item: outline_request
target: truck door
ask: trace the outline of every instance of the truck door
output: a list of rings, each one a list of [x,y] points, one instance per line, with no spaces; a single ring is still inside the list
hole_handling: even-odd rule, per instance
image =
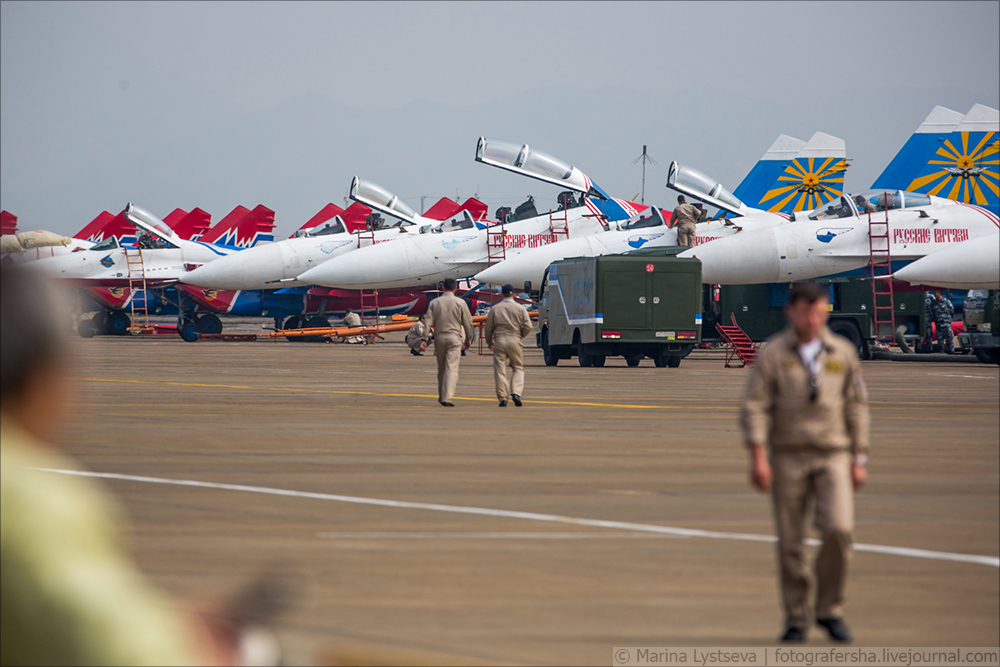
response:
[[[619,329],[646,329],[649,325],[647,318],[649,299],[649,287],[647,277],[634,272],[612,271],[606,270],[603,274],[601,302],[604,310],[604,323]]]
[[[678,272],[657,270],[649,274],[651,313],[651,328],[658,330],[695,330],[695,323],[689,315],[701,312],[701,297],[702,293],[699,275],[691,272]]]

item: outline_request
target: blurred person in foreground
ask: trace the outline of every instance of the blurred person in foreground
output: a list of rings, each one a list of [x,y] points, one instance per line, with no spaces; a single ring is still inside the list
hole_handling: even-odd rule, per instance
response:
[[[118,510],[95,481],[86,477],[53,473],[48,470],[78,471],[79,467],[49,444],[68,410],[70,390],[69,356],[60,332],[61,315],[68,309],[50,285],[19,268],[3,267],[0,274],[0,518],[0,664],[108,665],[233,664],[236,638],[182,607],[149,584],[122,545]]]
[[[803,546],[810,505],[814,524],[820,533],[821,546],[814,562],[816,584],[815,621],[834,641],[849,642],[853,638],[842,617],[848,565],[853,539],[854,511],[853,493],[865,484],[869,431],[867,395],[855,346],[846,339],[832,333],[826,325],[829,316],[827,292],[813,283],[795,285],[784,311],[790,326],[770,338],[756,358],[747,384],[741,418],[750,458],[750,482],[762,492],[771,491],[776,526],[780,584],[785,614],[785,628],[781,642],[803,642],[807,632],[810,581]]]

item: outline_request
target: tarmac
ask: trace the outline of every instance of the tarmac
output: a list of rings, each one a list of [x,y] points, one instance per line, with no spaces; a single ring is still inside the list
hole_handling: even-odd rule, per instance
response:
[[[127,514],[130,544],[142,569],[162,588],[182,598],[217,600],[231,596],[267,568],[278,568],[291,582],[291,605],[271,623],[291,663],[613,664],[613,647],[774,646],[781,627],[769,498],[750,489],[737,417],[747,369],[725,368],[722,350],[696,350],[677,369],[655,368],[649,359],[630,369],[619,356],[602,368],[580,368],[574,359],[546,368],[532,337],[525,340],[525,407],[497,407],[490,359],[474,346],[462,361],[455,409],[437,405],[434,357],[412,357],[399,332],[369,346],[279,341],[186,343],[170,335],[76,339],[73,345],[77,395],[63,445],[89,471],[100,474]],[[870,482],[857,496],[857,524],[846,614],[858,647],[997,646],[1000,642],[1000,372],[996,365],[863,361],[872,407]],[[807,646],[830,646],[818,628],[812,629]]]

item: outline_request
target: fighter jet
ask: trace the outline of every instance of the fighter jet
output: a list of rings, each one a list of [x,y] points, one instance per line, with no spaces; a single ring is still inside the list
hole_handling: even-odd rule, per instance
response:
[[[872,248],[884,251],[887,243],[894,269],[953,244],[993,233],[1000,227],[995,216],[984,208],[925,195],[896,190],[873,190],[852,196],[844,195],[835,203],[804,214],[794,214],[790,224],[750,230],[686,250],[679,257],[696,257],[701,260],[703,282],[717,284],[750,284],[792,281],[838,275],[861,275],[861,270],[872,261]]]
[[[349,233],[341,216],[337,215],[322,228],[305,235],[250,249],[198,268],[182,276],[180,282],[201,287],[225,290],[252,290],[285,288],[312,285],[312,281],[299,279],[301,274],[334,258],[373,245],[404,238],[416,234],[474,229],[479,224],[465,208],[450,220],[438,220],[419,215],[385,188],[355,177],[351,185],[351,198],[375,211],[369,215],[369,231]],[[378,210],[395,218],[395,222],[385,222]]]
[[[825,203],[835,194],[842,194],[846,152],[844,140],[817,131],[808,143],[781,134],[736,189],[756,203],[772,201],[769,213],[746,205],[744,198],[728,194],[720,184],[690,167],[672,163],[667,185],[694,198],[722,207],[733,218],[701,223],[695,226],[698,243],[734,234],[743,229],[785,223],[789,213],[800,210],[809,202]],[[666,216],[654,207],[635,216],[613,229],[528,250],[479,272],[474,278],[482,282],[532,287],[540,285],[545,270],[551,262],[571,257],[627,253],[642,248],[673,246],[678,242],[676,230],[666,226]]]
[[[123,247],[114,236],[84,251],[40,260],[34,263],[39,269],[59,278],[83,280],[96,284],[128,286],[131,271],[134,276],[139,261],[147,281],[160,284],[175,281],[193,265],[207,264],[234,251],[224,247],[198,241],[189,241],[182,239],[167,225],[151,213],[129,203],[124,212],[125,219],[146,233],[139,240],[139,248],[131,249]]]
[[[893,278],[913,284],[948,289],[1000,289],[1000,231],[993,234],[960,242],[917,260],[894,273]]]
[[[324,286],[360,289],[403,287],[434,284],[448,277],[459,278],[470,276],[498,261],[514,256],[527,249],[547,245],[566,238],[590,235],[616,221],[624,221],[636,213],[636,206],[609,196],[582,171],[527,145],[490,140],[480,137],[477,146],[476,161],[564,187],[557,209],[539,215],[532,198],[517,207],[510,220],[504,219],[502,230],[468,229],[443,237],[432,234],[414,235],[388,245],[363,248],[351,254],[331,260],[299,276],[299,280]],[[358,199],[369,205],[378,206],[363,199]],[[582,194],[578,201],[573,192]],[[353,187],[351,198],[357,198]]]

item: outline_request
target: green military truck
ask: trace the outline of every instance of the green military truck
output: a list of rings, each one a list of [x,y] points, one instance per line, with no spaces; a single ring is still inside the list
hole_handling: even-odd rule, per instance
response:
[[[710,332],[705,339],[716,337],[715,323],[730,325],[732,316],[751,340],[762,341],[787,326],[783,310],[793,283],[773,283],[770,284],[706,286],[704,321]],[[874,320],[872,312],[872,289],[869,280],[840,277],[812,281],[828,289],[831,309],[828,327],[834,332],[850,340],[857,347],[860,358],[871,359],[871,344],[874,340]],[[894,293],[894,319],[897,332],[907,341],[915,342],[923,338],[926,327],[926,315],[924,311],[924,292],[912,291]]]
[[[603,366],[608,356],[623,356],[628,366],[636,367],[645,356],[651,358],[657,367],[676,367],[701,340],[701,313],[702,293],[700,260],[667,256],[609,255],[611,256],[574,258],[553,262],[545,272],[539,298],[539,329],[537,346],[542,348],[546,366],[556,366],[560,359],[577,357],[581,367]]]
[[[979,360],[984,363],[1000,364],[1000,290],[970,290],[966,296],[963,305],[964,332],[957,335],[958,341],[962,347],[971,348]]]

